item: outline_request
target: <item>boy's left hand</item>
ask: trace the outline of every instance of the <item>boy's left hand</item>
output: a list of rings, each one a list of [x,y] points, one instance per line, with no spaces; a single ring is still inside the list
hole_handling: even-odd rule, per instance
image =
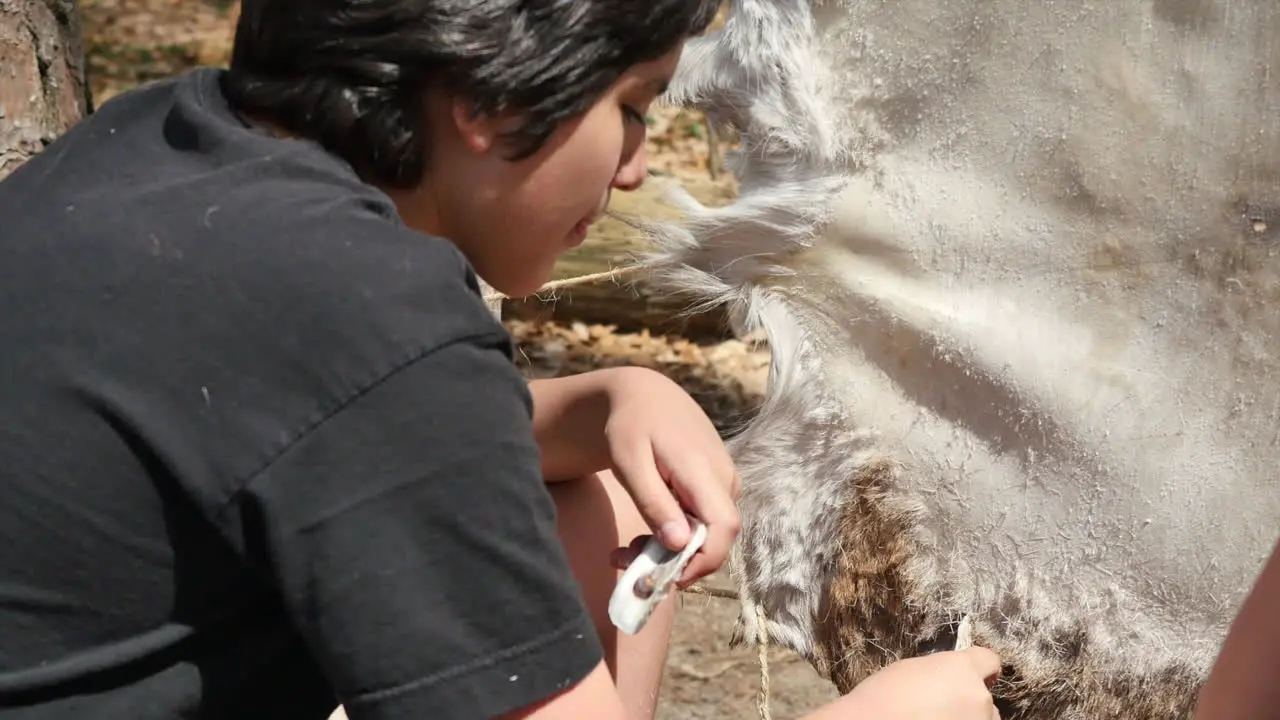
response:
[[[613,371],[607,387],[609,407],[604,433],[612,470],[656,535],[670,550],[682,549],[692,535],[685,512],[707,524],[707,540],[687,567],[678,584],[681,588],[717,570],[726,560],[741,525],[735,503],[741,486],[736,469],[718,432],[696,402],[674,382],[656,372],[639,368],[620,368]],[[614,563],[623,568],[640,551],[646,538],[638,538],[629,548],[615,553]]]

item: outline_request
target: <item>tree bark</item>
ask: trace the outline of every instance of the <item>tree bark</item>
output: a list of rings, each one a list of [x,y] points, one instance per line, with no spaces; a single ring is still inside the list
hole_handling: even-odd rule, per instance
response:
[[[39,152],[91,110],[89,91],[86,81],[82,39],[75,0],[0,0],[0,179],[7,175],[32,156]]]

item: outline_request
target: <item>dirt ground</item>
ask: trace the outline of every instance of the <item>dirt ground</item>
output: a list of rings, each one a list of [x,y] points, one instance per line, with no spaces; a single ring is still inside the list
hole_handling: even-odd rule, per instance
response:
[[[647,333],[619,333],[607,326],[578,323],[552,324],[509,320],[507,324],[518,344],[522,369],[531,377],[558,376],[606,366],[632,364],[653,367],[679,382],[697,400],[724,434],[729,436],[749,418],[763,391],[768,364],[768,349],[736,339],[698,343],[685,338],[654,336]],[[95,105],[140,83],[172,75],[195,65],[226,64],[238,8],[237,0],[81,0],[88,64]],[[659,720],[691,720],[755,717],[760,678],[755,649],[727,647],[738,607],[734,601],[686,594],[681,603],[658,711]],[[653,171],[682,181],[720,196],[733,192],[733,177],[718,171],[705,126],[696,114],[656,107],[649,117],[650,133],[647,149]],[[778,720],[794,718],[835,696],[834,689],[793,653],[774,647],[769,656],[772,717]],[[713,587],[732,588],[724,571],[707,582]],[[728,148],[717,142],[719,154]]]
[[[682,600],[664,679],[657,716],[658,720],[713,720],[757,717],[757,700],[760,687],[759,666],[754,648],[729,649],[727,640],[737,614],[737,603],[715,598],[685,595]],[[832,685],[819,677],[808,663],[790,651],[772,647],[768,656],[770,707],[774,720],[791,720],[838,696]],[[710,579],[709,584],[727,588],[726,578]]]

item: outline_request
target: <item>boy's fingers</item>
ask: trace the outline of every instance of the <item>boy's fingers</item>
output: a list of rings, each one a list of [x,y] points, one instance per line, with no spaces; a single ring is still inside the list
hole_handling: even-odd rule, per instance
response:
[[[671,463],[679,493],[689,506],[691,513],[707,525],[707,537],[703,546],[693,558],[679,581],[684,586],[719,569],[726,560],[740,527],[740,520],[731,492],[732,476],[722,480],[714,475],[707,463],[696,460],[690,460],[680,464]]]
[[[610,563],[613,568],[617,570],[626,570],[636,559],[643,551],[644,547],[652,537],[651,535],[643,535],[637,537],[627,546],[614,549],[610,554]]]
[[[625,570],[635,558],[634,554],[630,552],[629,548],[618,548],[611,551],[609,555],[609,563],[611,568],[621,571]]]
[[[642,442],[614,449],[614,472],[631,496],[639,512],[667,548],[674,550],[681,550],[691,537],[691,528],[683,510],[657,470],[651,444],[646,439]]]
[[[1000,675],[1001,667],[1000,657],[993,651],[984,647],[974,646],[959,652],[964,653],[974,669],[986,680],[994,680]]]

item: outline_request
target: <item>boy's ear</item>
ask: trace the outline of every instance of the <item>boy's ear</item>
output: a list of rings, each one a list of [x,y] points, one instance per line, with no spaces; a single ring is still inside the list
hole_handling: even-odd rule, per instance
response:
[[[473,107],[463,100],[455,98],[451,104],[451,115],[453,123],[465,145],[474,152],[481,154],[488,152],[498,144],[502,136],[514,131],[520,127],[521,118],[516,113],[505,111],[495,115],[488,115],[475,112]]]

